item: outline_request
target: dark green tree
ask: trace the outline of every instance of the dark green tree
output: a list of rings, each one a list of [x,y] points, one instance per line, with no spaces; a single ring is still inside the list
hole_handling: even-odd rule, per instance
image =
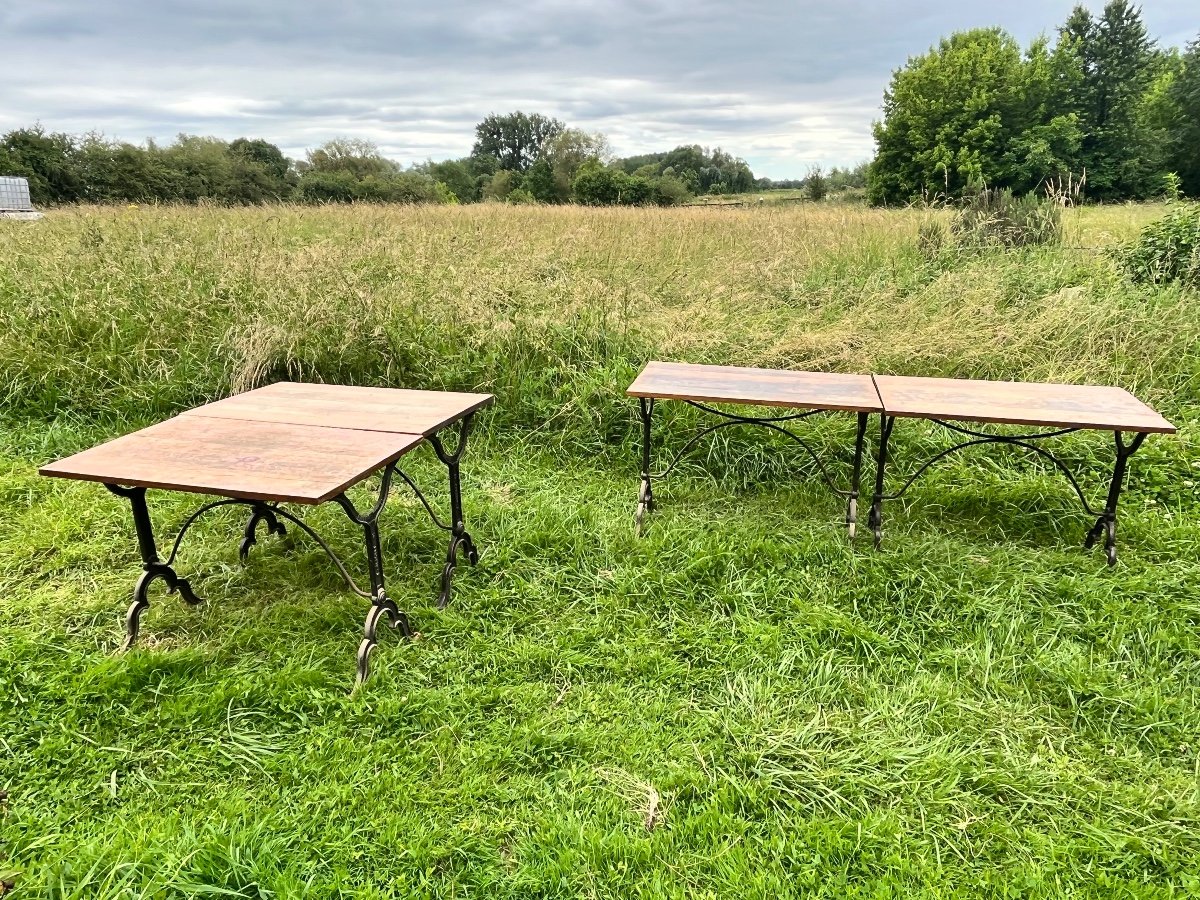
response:
[[[1147,197],[1156,191],[1162,167],[1161,151],[1162,135],[1147,126],[1143,116],[1144,102],[1161,60],[1142,20],[1140,9],[1125,0],[1110,0],[1096,19],[1083,7],[1078,5],[1060,30],[1059,39],[1064,52],[1073,56],[1080,78],[1065,87],[1064,107],[1077,116],[1081,133],[1079,164],[1087,175],[1087,194],[1094,199],[1121,199]]]
[[[82,185],[82,200],[97,203],[122,202],[150,202],[167,197],[170,185],[170,175],[157,148],[152,145],[148,148],[107,140],[99,134],[88,134],[77,146],[77,169]]]
[[[498,169],[524,173],[539,159],[547,142],[565,129],[565,125],[561,121],[538,114],[528,114],[519,111],[504,115],[491,114],[476,126],[476,139],[472,152],[473,157],[494,160]]]
[[[613,205],[620,202],[621,185],[618,181],[618,174],[627,180],[630,176],[618,169],[608,168],[596,161],[589,161],[582,165],[576,175],[573,185],[573,196],[577,202],[588,205]]]
[[[83,185],[80,180],[75,161],[76,142],[70,135],[59,133],[48,133],[39,125],[32,128],[14,130],[0,138],[0,175],[23,176],[28,179],[32,201],[36,204],[54,204],[75,202],[81,198]]]
[[[1192,197],[1200,197],[1200,35],[1188,47],[1182,57],[1180,69],[1166,90],[1170,108],[1166,146],[1168,168],[1179,176],[1183,192]]]
[[[819,166],[812,166],[805,180],[804,193],[806,198],[811,201],[818,202],[824,200],[829,190],[829,183],[822,170]]]
[[[418,169],[447,187],[460,203],[470,203],[480,199],[480,190],[476,175],[472,172],[469,159],[449,160],[435,163],[431,161]]]
[[[286,178],[289,172],[290,164],[288,160],[277,146],[263,139],[256,139],[238,138],[231,142],[228,149],[232,155],[258,164],[270,176],[282,181]]]
[[[1037,38],[1026,52],[1023,66],[1021,127],[1017,130],[1003,156],[1005,174],[1002,185],[1020,194],[1036,190],[1048,179],[1064,180],[1066,176],[1080,173],[1082,166],[1080,156],[1082,136],[1078,114],[1070,109],[1070,96],[1078,87],[1082,74],[1069,45],[1061,42],[1052,49],[1045,38]]]
[[[531,196],[533,200],[543,203],[557,203],[559,199],[553,168],[547,158],[541,158],[531,166],[524,178],[523,187]]]

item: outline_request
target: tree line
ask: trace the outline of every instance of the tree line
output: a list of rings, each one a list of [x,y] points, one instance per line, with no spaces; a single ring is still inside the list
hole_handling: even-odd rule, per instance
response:
[[[40,126],[14,130],[0,137],[0,174],[27,176],[35,204],[158,202],[249,204],[276,201],[315,203],[373,202],[464,203],[494,200],[516,203],[579,203],[595,205],[676,205],[700,193],[732,193],[772,186],[768,179],[756,179],[746,162],[718,148],[711,150],[694,145],[626,159],[615,159],[604,135],[570,127],[555,118],[521,112],[489,116],[476,126],[472,152],[464,158],[419,164],[406,169],[386,157],[369,141],[341,137],[323,144],[298,160],[288,159],[278,146],[260,138],[241,138],[228,142],[217,138],[182,135],[168,145],[114,141],[96,133],[80,136],[48,132]]]
[[[956,198],[977,187],[1070,194],[1074,200],[1120,201],[1179,195],[1200,196],[1200,36],[1181,51],[1161,48],[1148,34],[1139,9],[1125,0],[1111,0],[1097,17],[1078,5],[1056,32],[1055,40],[1039,37],[1023,52],[1013,36],[996,27],[953,34],[894,73],[884,98],[882,119],[873,126],[877,153],[867,172],[868,198],[876,204],[905,203],[921,199]]]

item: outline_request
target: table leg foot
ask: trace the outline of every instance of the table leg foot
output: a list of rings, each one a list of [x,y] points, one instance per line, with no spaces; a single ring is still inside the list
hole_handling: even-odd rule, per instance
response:
[[[265,522],[267,526],[267,533],[285,537],[287,533],[286,527],[280,521],[271,507],[264,505],[256,505],[245,528],[243,538],[239,547],[239,559],[244,563],[252,546],[257,543],[257,527],[260,522]]]
[[[855,539],[857,527],[857,498],[851,497],[848,502],[846,521],[848,532],[848,537],[851,542]]]
[[[469,534],[466,531],[452,535],[447,553],[446,562],[442,571],[439,595],[437,604],[439,609],[444,609],[450,602],[453,590],[452,583],[453,575],[458,565],[458,554],[461,549],[466,555],[472,566],[478,563],[479,555]]]
[[[380,620],[386,616],[386,625],[393,630],[398,630],[406,637],[411,637],[411,628],[406,616],[399,610],[395,603],[384,595],[376,599],[368,613],[364,625],[364,636],[357,651],[356,687],[364,683],[369,675],[371,657],[378,644],[377,633]]]
[[[128,651],[136,641],[140,630],[140,619],[142,614],[150,605],[148,594],[150,585],[155,581],[161,579],[166,586],[168,593],[179,593],[182,599],[191,606],[204,602],[202,598],[195,594],[187,580],[178,576],[171,567],[161,563],[156,563],[147,566],[135,585],[132,602],[126,613],[126,638],[122,645],[122,652]]]

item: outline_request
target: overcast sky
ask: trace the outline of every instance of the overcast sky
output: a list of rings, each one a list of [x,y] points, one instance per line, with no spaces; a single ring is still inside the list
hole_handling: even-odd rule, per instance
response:
[[[95,129],[122,140],[170,139],[180,132],[223,137],[264,137],[294,157],[336,135],[368,138],[401,163],[466,155],[472,143],[474,125],[490,112],[538,111],[607,135],[619,156],[668,149],[683,142],[719,146],[748,160],[756,174],[777,178],[802,176],[810,165],[852,164],[872,156],[870,129],[892,70],[954,30],[1000,24],[1024,43],[1064,21],[1074,3],[1038,0],[977,4],[960,0],[796,2],[681,0],[548,0],[517,4],[463,1],[301,0],[0,0],[0,132],[40,121],[49,130],[79,133]],[[1144,5],[1144,19],[1160,44],[1182,46],[1200,31],[1200,10],[1194,0],[1158,0]]]

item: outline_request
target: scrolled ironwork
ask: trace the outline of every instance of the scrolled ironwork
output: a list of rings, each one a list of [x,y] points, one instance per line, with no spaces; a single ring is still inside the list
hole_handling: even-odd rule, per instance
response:
[[[1035,433],[998,434],[981,431],[933,417],[927,420],[950,431],[972,438],[938,452],[923,463],[893,493],[884,493],[883,488],[889,440],[895,423],[895,418],[882,413],[878,459],[876,470],[876,487],[869,520],[875,536],[876,548],[880,545],[882,537],[882,501],[900,499],[918,479],[939,461],[963,449],[986,444],[1004,444],[1030,451],[1050,462],[1068,481],[1086,515],[1098,517],[1085,537],[1084,546],[1089,549],[1104,535],[1107,561],[1110,566],[1116,564],[1116,511],[1129,459],[1141,445],[1147,435],[1143,432],[1136,433],[1127,445],[1120,431],[1113,431],[1116,448],[1116,456],[1107,498],[1103,511],[1093,507],[1075,475],[1059,457],[1032,442],[1080,432],[1085,429],[1077,427],[1063,427]]]
[[[722,429],[739,425],[746,425],[765,428],[783,435],[799,445],[813,461],[822,479],[833,494],[847,499],[846,522],[850,538],[855,537],[863,445],[868,419],[868,413],[859,413],[850,489],[840,488],[825,463],[809,443],[799,435],[780,424],[808,418],[831,410],[817,409],[767,416],[755,416],[729,412],[696,400],[684,400],[688,405],[725,420],[703,428],[692,436],[674,455],[666,467],[657,472],[651,471],[651,423],[656,398],[639,398],[639,407],[642,420],[642,462],[641,483],[635,515],[635,534],[642,535],[646,518],[654,507],[652,482],[669,476],[702,439]]]

